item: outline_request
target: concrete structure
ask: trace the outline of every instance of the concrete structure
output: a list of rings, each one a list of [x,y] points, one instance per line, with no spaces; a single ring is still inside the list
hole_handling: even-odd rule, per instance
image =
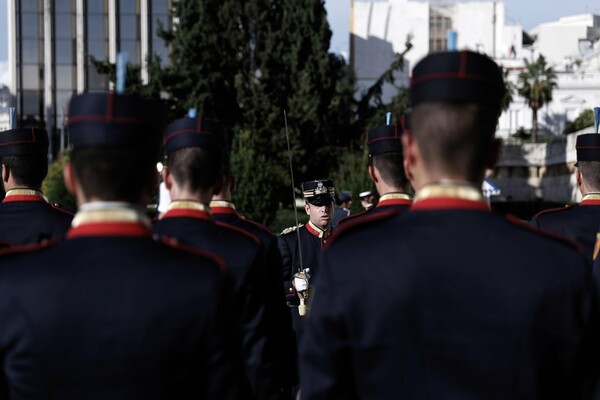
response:
[[[156,51],[164,61],[169,59],[163,41],[155,35],[158,19],[167,27],[169,23],[169,0],[8,0],[10,89],[17,110],[18,124],[39,124],[45,126],[49,133],[51,142],[51,156],[58,148],[59,138],[64,121],[67,102],[74,93],[86,90],[103,90],[109,88],[106,77],[97,73],[91,62],[91,56],[100,61],[115,62],[117,53],[121,51],[128,53],[130,63],[142,66],[142,78],[147,76],[144,61],[150,52]]]
[[[0,131],[6,130],[10,128],[10,123],[9,108],[11,103],[10,89],[6,86],[1,85],[0,88]]]

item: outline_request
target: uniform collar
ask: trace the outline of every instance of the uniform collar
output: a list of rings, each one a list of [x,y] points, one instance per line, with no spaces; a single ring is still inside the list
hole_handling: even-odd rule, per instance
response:
[[[67,234],[67,238],[83,237],[88,236],[151,236],[151,224],[150,220],[140,208],[127,203],[115,202],[95,202],[82,205],[72,221],[72,227]]]
[[[235,206],[231,201],[221,200],[214,200],[210,202],[210,209],[213,214],[237,214]]]
[[[24,188],[18,188],[16,189],[12,189],[7,191],[3,202],[7,203],[12,202],[47,202],[44,197],[42,192],[37,190]]]
[[[413,197],[405,193],[399,192],[393,192],[391,193],[387,193],[381,196],[378,203],[376,207],[392,205],[411,205],[413,201]]]
[[[198,201],[190,200],[176,200],[171,202],[168,208],[166,213],[161,218],[182,217],[186,217],[204,219],[211,220],[210,210],[208,206],[204,203]]]
[[[434,183],[425,186],[417,193],[411,210],[451,209],[471,209],[485,211],[489,211],[489,207],[482,195],[481,190],[476,186],[470,183],[449,181],[447,182]]]
[[[331,228],[324,230],[320,228],[316,225],[310,221],[305,225],[308,231],[309,232],[313,235],[319,238],[327,238],[331,233]]]
[[[581,203],[580,201],[580,205],[600,205],[600,192],[590,192],[583,196]]]

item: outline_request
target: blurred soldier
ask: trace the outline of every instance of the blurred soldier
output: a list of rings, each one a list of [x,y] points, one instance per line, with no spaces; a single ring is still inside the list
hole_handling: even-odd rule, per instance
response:
[[[360,193],[359,192],[359,197],[361,204],[365,211],[366,210],[370,210],[373,206],[374,208],[374,201],[375,199],[371,192],[372,191],[365,191]]]
[[[225,318],[230,313],[223,290],[222,259],[205,251],[186,252],[171,241],[153,241],[150,221],[144,211],[156,182],[156,168],[165,113],[159,104],[133,96],[110,93],[88,93],[72,97],[69,110],[69,129],[73,150],[70,163],[64,169],[66,186],[76,195],[79,209],[65,240],[57,245],[42,244],[1,257],[0,280],[0,327],[1,398],[78,399],[248,398],[241,385],[245,382],[241,362],[234,362],[231,342],[226,342],[231,330]]]
[[[214,252],[226,261],[228,273],[232,279],[242,340],[239,350],[243,353],[247,374],[257,398],[277,398],[279,387],[276,382],[272,382],[274,365],[276,358],[274,347],[269,341],[269,328],[273,315],[273,309],[267,306],[268,296],[267,268],[261,264],[260,241],[257,237],[239,228],[214,221],[211,216],[209,206],[213,193],[220,190],[225,159],[225,128],[218,123],[201,118],[186,118],[175,121],[168,126],[164,136],[165,148],[168,157],[167,165],[163,170],[163,178],[171,197],[171,202],[161,219],[154,222],[154,231],[157,235],[172,237],[193,247]]]
[[[337,200],[338,206],[335,207],[334,212],[333,219],[331,224],[332,228],[336,227],[340,220],[352,214],[350,208],[352,204],[352,198],[351,193],[346,191],[341,191],[337,196]]]
[[[319,277],[301,351],[301,374],[304,399],[362,398],[383,399],[425,398],[482,399],[507,399],[581,398],[587,388],[582,382],[597,372],[596,332],[588,329],[597,326],[598,318],[589,265],[573,243],[533,232],[527,225],[490,213],[480,189],[486,169],[493,166],[499,153],[499,142],[493,138],[505,89],[501,70],[491,59],[478,53],[466,51],[431,53],[414,67],[411,81],[412,131],[403,136],[404,159],[417,194],[410,212],[401,213],[393,209],[343,225],[324,256],[327,262]]]
[[[296,358],[295,345],[291,322],[291,317],[285,299],[285,293],[281,284],[282,261],[278,246],[277,239],[268,228],[249,219],[239,214],[232,200],[232,195],[235,191],[237,184],[236,178],[232,175],[230,159],[226,158],[223,173],[223,184],[220,190],[214,194],[210,203],[210,210],[214,220],[243,230],[255,236],[260,240],[261,254],[261,264],[266,268],[267,276],[266,275],[269,298],[268,305],[273,309],[274,320],[269,330],[275,341],[277,360],[277,369],[272,371],[274,382],[280,382],[282,399],[288,396],[291,386],[297,384]]]
[[[579,190],[583,196],[582,201],[577,205],[551,209],[540,212],[532,218],[531,225],[549,231],[558,233],[578,242],[583,246],[586,256],[591,264],[596,238],[596,233],[600,219],[600,134],[582,134],[577,137],[576,146],[577,155],[576,172],[576,180]]]
[[[412,196],[408,194],[410,184],[405,174],[403,162],[401,137],[403,130],[401,125],[385,125],[374,129],[367,133],[367,142],[369,150],[369,162],[368,171],[370,179],[374,182],[379,196],[379,201],[376,206],[368,209],[344,219],[339,223],[340,227],[346,223],[362,216],[385,211],[392,207],[401,212],[408,210],[412,203]]]
[[[310,287],[318,275],[322,261],[322,252],[328,243],[332,230],[330,225],[333,214],[335,194],[333,179],[320,179],[302,183],[302,188],[305,200],[305,209],[310,221],[305,225],[295,226],[285,229],[279,237],[279,248],[282,256],[284,284],[286,292],[288,304],[292,309],[292,317],[293,325],[298,344],[304,328],[304,317],[299,315],[297,307],[301,305],[301,300],[306,300],[306,307],[310,307]],[[309,270],[304,274],[305,269]]]
[[[62,238],[70,226],[73,215],[48,203],[41,192],[42,182],[48,173],[48,138],[45,130],[34,128],[21,128],[0,132],[0,160],[2,171],[2,182],[6,191],[6,195],[0,206],[0,241],[14,245],[37,243],[45,239]]]

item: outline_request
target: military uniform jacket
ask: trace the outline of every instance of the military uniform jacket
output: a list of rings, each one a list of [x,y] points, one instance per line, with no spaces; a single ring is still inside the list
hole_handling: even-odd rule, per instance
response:
[[[560,234],[580,243],[584,247],[585,254],[591,264],[598,225],[600,218],[600,194],[591,194],[583,197],[582,201],[577,205],[551,209],[542,211],[533,217],[531,221],[531,225],[541,229]]]
[[[398,215],[394,210],[361,220],[357,225],[341,228],[325,255],[326,263],[320,272],[301,350],[302,396],[307,399],[519,399],[578,398],[585,389],[581,381],[598,371],[586,357],[597,358],[597,347],[587,340],[595,335],[589,328],[597,325],[599,315],[592,300],[594,296],[590,268],[576,246],[561,239],[543,236],[525,225],[488,212],[486,202],[447,197],[433,197],[415,201],[412,211]]]
[[[0,204],[0,241],[12,245],[21,245],[37,243],[45,239],[62,238],[70,227],[73,214],[48,204],[40,192],[27,189],[8,190],[7,195]]]
[[[211,201],[210,206],[211,213],[214,220],[243,230],[259,238],[261,245],[262,265],[266,268],[269,298],[268,305],[273,311],[273,319],[269,332],[274,339],[274,343],[277,359],[275,364],[271,366],[269,374],[274,380],[273,384],[277,384],[284,394],[288,392],[290,385],[296,383],[295,345],[292,330],[290,314],[285,302],[285,295],[281,283],[282,260],[277,243],[277,239],[270,230],[264,226],[241,216],[236,210],[234,204],[228,201]]]
[[[0,399],[148,399],[247,398],[248,392],[241,388],[245,378],[241,363],[230,350],[233,346],[228,338],[232,328],[223,317],[231,312],[222,293],[224,262],[212,254],[198,251],[192,253],[152,239],[149,220],[146,224],[116,220],[102,222],[93,217],[93,222],[82,222],[68,232],[67,239],[58,244],[33,245],[0,255],[0,327]]]
[[[280,252],[282,257],[284,286],[287,296],[291,297],[290,303],[299,301],[292,287],[293,275],[300,270],[304,268],[310,268],[310,276],[309,285],[313,286],[318,278],[322,262],[322,252],[329,242],[331,237],[332,230],[324,232],[309,221],[308,224],[297,227],[287,228],[278,238]],[[304,324],[304,317],[300,317],[296,308],[292,308],[291,311],[293,326],[298,342],[302,336]],[[299,229],[301,244],[303,265],[301,267],[297,234],[295,229]],[[310,298],[308,304],[310,308]]]
[[[338,224],[338,227],[340,227],[348,222],[353,221],[357,218],[361,218],[364,216],[372,216],[382,212],[386,212],[392,209],[396,210],[400,213],[408,210],[412,204],[412,198],[410,195],[403,193],[388,193],[383,195],[382,195],[376,206],[348,216],[349,217],[342,218]]]
[[[260,242],[256,237],[234,227],[213,221],[207,207],[200,203],[189,201],[173,201],[168,210],[160,219],[154,222],[153,229],[156,235],[175,238],[188,245],[215,253],[225,261],[233,287],[242,338],[242,347],[247,373],[255,393],[260,397],[263,390],[266,390],[267,380],[272,379],[263,372],[266,365],[271,365],[275,356],[269,341],[268,331],[271,315],[267,303],[268,298],[266,272],[264,266],[260,264]]]

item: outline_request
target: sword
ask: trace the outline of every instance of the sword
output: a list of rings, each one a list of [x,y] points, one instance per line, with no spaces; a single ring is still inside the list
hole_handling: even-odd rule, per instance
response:
[[[308,298],[308,283],[309,275],[308,277],[309,268],[304,268],[303,263],[301,241],[300,232],[297,227],[296,231],[298,246],[298,251],[300,262],[300,266],[297,272],[292,276],[292,284],[295,278],[306,280],[306,289],[302,290],[296,290],[300,301],[300,303],[298,310],[300,316],[305,316],[307,308],[304,301]],[[290,171],[292,192],[292,198],[294,202],[294,206],[293,207],[296,227],[300,224],[299,223],[295,201],[295,189],[292,159],[286,111],[283,109],[284,123],[285,121],[286,138],[288,153]]]

